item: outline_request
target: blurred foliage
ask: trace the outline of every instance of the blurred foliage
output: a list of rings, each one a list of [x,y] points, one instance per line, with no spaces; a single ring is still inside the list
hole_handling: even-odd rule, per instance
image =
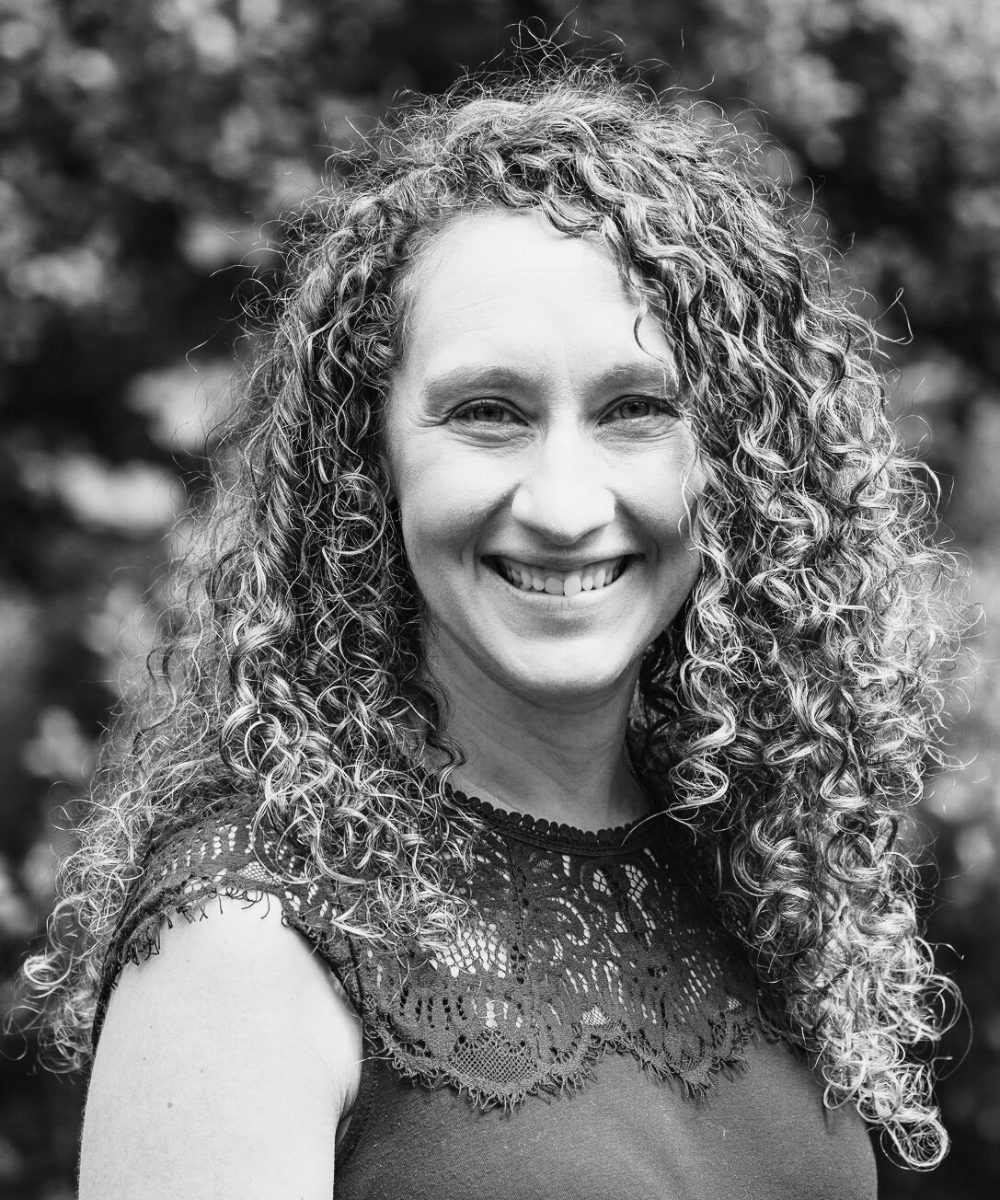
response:
[[[518,21],[551,32],[576,54],[621,48],[654,85],[685,88],[715,103],[751,133],[764,129],[785,149],[769,151],[769,169],[818,205],[816,221],[848,255],[851,279],[888,340],[886,369],[901,427],[943,479],[947,523],[972,565],[970,599],[986,610],[979,679],[954,710],[953,749],[970,766],[933,781],[919,827],[937,865],[927,876],[931,938],[954,948],[941,957],[964,987],[970,1018],[944,1047],[953,1061],[940,1092],[956,1145],[946,1165],[928,1176],[883,1169],[882,1197],[971,1198],[996,1193],[1000,1180],[1000,963],[991,952],[1000,939],[998,744],[1000,740],[1000,530],[1000,101],[1000,7],[991,0],[502,0],[16,0],[0,0],[0,695],[0,779],[0,1007],[10,1007],[10,976],[50,910],[55,859],[68,843],[60,810],[84,791],[101,725],[124,694],[155,626],[166,563],[185,533],[180,518],[205,485],[211,424],[221,412],[241,319],[276,271],[282,215],[316,184],[331,148],[346,145],[404,89],[440,91],[465,67],[490,61],[519,40]],[[71,1197],[82,1088],[38,1071],[22,1039],[11,1036],[0,1059],[0,1198]]]

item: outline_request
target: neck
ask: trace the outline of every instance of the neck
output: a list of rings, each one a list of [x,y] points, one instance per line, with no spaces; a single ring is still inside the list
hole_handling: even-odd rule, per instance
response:
[[[534,817],[587,830],[597,830],[622,825],[647,814],[650,802],[632,774],[624,741],[635,682],[634,677],[623,681],[607,694],[559,703],[540,702],[511,692],[478,672],[449,670],[440,658],[428,664],[436,680],[444,687],[449,703],[446,731],[463,749],[468,761],[451,775],[454,785],[505,810],[525,812]]]

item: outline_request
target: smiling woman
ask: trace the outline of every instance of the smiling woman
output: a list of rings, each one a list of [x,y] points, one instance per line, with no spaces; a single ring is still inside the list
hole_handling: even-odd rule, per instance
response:
[[[934,744],[954,623],[947,587],[954,568],[930,538],[930,506],[915,465],[898,450],[862,322],[831,289],[825,264],[796,232],[794,213],[734,134],[685,104],[648,95],[602,66],[568,67],[458,89],[402,111],[361,149],[303,217],[289,284],[247,376],[185,618],[152,676],[149,700],[110,745],[81,849],[66,866],[50,949],[26,965],[54,1047],[70,1067],[92,1066],[81,1162],[81,1197],[514,1197],[819,1200],[876,1194],[867,1123],[911,1166],[933,1166],[947,1149],[925,1067],[908,1055],[938,1037],[947,990],[918,934],[910,869],[895,840]]]

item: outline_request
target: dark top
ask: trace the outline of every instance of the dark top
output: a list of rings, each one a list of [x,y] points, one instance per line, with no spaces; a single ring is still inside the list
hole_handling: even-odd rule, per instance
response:
[[[663,815],[594,835],[498,810],[455,792],[457,804],[481,820],[466,890],[474,910],[464,938],[443,956],[353,937],[337,927],[337,886],[284,882],[298,867],[294,851],[237,815],[182,832],[153,852],[131,895],[107,957],[94,1040],[123,961],[137,961],[155,950],[160,924],[173,911],[194,920],[219,892],[280,898],[284,918],[327,960],[363,1021],[366,1049],[357,1101],[337,1156],[335,1200],[470,1200],[873,1200],[876,1194],[874,1159],[864,1124],[852,1109],[824,1109],[821,1088],[802,1054],[779,1036],[741,945],[718,926],[689,875],[689,859],[677,849],[682,829]]]

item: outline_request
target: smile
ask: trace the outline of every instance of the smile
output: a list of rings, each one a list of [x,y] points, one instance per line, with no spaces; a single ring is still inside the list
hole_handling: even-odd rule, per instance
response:
[[[549,595],[571,597],[583,592],[600,590],[616,582],[627,568],[633,556],[627,555],[612,559],[598,561],[569,572],[519,562],[512,559],[495,556],[485,559],[487,564],[518,590],[526,592],[543,592]]]

